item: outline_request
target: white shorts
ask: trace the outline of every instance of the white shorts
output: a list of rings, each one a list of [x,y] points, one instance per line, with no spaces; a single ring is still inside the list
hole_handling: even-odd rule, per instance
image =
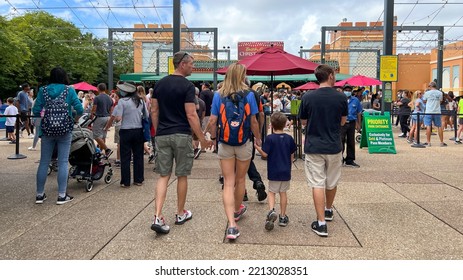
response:
[[[269,180],[268,190],[273,193],[279,193],[286,192],[289,190],[290,186],[290,181],[275,181]]]
[[[331,190],[336,187],[341,176],[342,162],[342,152],[337,154],[305,154],[305,171],[307,179],[308,185],[313,188],[325,188]]]

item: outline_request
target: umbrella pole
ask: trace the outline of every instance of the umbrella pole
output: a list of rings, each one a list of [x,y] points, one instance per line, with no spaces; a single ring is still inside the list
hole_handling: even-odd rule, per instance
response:
[[[274,94],[273,87],[273,72],[271,75],[271,114],[273,114],[273,98]]]
[[[274,90],[273,85],[274,81],[273,72],[271,74],[271,114],[273,114],[273,103],[274,99],[273,98],[274,95],[273,88]],[[271,128],[271,132],[273,135],[273,125]]]

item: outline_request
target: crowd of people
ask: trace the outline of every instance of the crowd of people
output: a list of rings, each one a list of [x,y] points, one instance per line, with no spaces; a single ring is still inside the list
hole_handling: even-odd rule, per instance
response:
[[[187,207],[188,179],[195,160],[208,149],[217,154],[221,171],[223,207],[228,223],[226,238],[233,241],[241,235],[238,223],[247,211],[246,174],[252,182],[259,202],[267,199],[268,212],[262,214],[264,228],[270,232],[278,218],[278,226],[285,227],[289,224],[287,192],[291,184],[291,168],[296,148],[295,140],[286,132],[292,123],[287,116],[295,100],[299,100],[297,117],[301,120],[304,131],[305,175],[312,192],[317,219],[311,225],[311,230],[321,237],[328,236],[327,222],[334,219],[333,206],[342,166],[360,168],[355,161],[355,133],[361,129],[362,112],[367,109],[381,110],[381,91],[373,94],[364,88],[351,86],[335,87],[336,73],[329,65],[319,65],[314,72],[321,88],[303,93],[283,88],[274,93],[261,82],[252,87],[246,76],[246,66],[235,62],[229,66],[223,82],[214,90],[208,82],[201,83],[201,90],[187,79],[193,69],[194,57],[185,52],[177,52],[173,58],[175,72],[162,79],[146,92],[145,88],[128,82],[119,82],[116,86],[117,90],[109,91],[104,83],[97,85],[98,92],[77,93],[69,84],[68,76],[64,69],[57,67],[51,70],[48,84],[39,88],[36,100],[28,84],[23,84],[16,98],[8,98],[5,114],[19,115],[29,138],[34,138],[30,151],[35,151],[37,143],[41,138],[41,154],[36,176],[36,204],[42,204],[47,198],[45,191],[47,170],[53,157],[57,160],[58,172],[58,206],[74,200],[67,191],[68,165],[73,127],[83,115],[92,120],[93,139],[104,157],[108,159],[113,153],[107,142],[107,131],[114,128],[114,143],[117,147],[114,165],[121,168],[119,187],[126,188],[143,185],[145,180],[144,155],[149,155],[148,162],[155,162],[153,170],[159,174],[155,188],[155,208],[151,229],[161,235],[171,231],[163,211],[169,181],[174,171],[177,178],[177,205],[174,224],[181,225],[192,219],[193,213]],[[445,110],[463,112],[463,100],[456,101],[452,93],[443,94],[432,81],[426,91],[400,91],[396,102],[402,134],[411,144],[423,123],[427,128],[427,145],[431,146],[431,126],[438,127],[441,147],[448,145],[443,141],[443,130],[454,121],[441,114]],[[257,151],[267,162],[268,195],[264,182],[253,161]],[[15,143],[15,117],[7,117],[6,128],[11,143]],[[460,117],[456,143],[462,144],[463,118]],[[279,210],[276,204],[279,195]],[[270,126],[272,133],[267,136]]]

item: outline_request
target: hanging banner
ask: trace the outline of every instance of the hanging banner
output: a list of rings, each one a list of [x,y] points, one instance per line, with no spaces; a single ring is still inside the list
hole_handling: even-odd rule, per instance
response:
[[[383,115],[381,112],[364,112],[363,114],[362,129],[362,133],[360,145],[360,148],[368,147],[369,153],[389,153],[396,154],[395,144],[394,141],[391,124],[390,113],[385,111]]]

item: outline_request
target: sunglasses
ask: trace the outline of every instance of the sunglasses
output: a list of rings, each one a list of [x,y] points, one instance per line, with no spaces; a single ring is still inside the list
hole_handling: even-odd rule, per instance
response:
[[[185,57],[189,55],[187,52],[185,52],[179,62],[179,63],[182,62]]]

